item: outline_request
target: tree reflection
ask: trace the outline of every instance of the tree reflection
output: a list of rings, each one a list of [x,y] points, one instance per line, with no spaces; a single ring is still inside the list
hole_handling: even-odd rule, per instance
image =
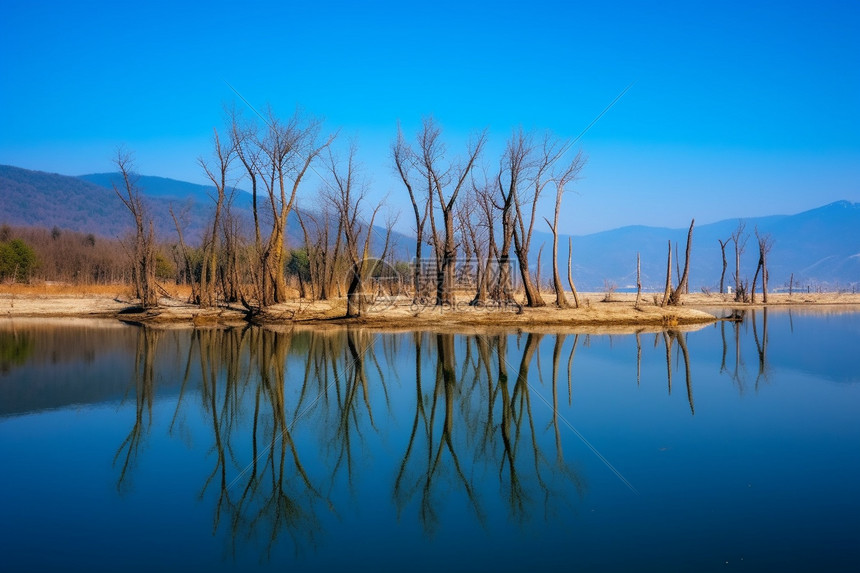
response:
[[[141,328],[137,341],[134,360],[134,375],[133,386],[135,401],[135,418],[132,428],[115,453],[113,460],[114,465],[121,461],[120,474],[117,481],[117,490],[123,493],[129,486],[130,471],[134,466],[141,449],[144,437],[152,422],[152,410],[154,398],[154,373],[156,350],[160,336],[160,331],[148,328]]]
[[[764,307],[761,311],[761,328],[759,328],[758,309],[736,311],[731,320],[733,355],[733,364],[731,369],[726,365],[729,345],[726,334],[726,321],[721,322],[720,326],[722,346],[722,356],[720,372],[729,376],[737,387],[740,394],[743,394],[747,384],[747,372],[742,353],[742,329],[752,329],[753,338],[757,355],[757,372],[754,386],[757,391],[761,380],[768,381],[769,371],[769,363],[767,354],[768,344],[768,308]]]
[[[671,395],[672,387],[672,349],[676,340],[678,343],[678,354],[683,358],[687,396],[689,405],[691,411],[691,415],[695,415],[695,407],[693,397],[690,360],[685,333],[675,330],[666,330],[662,332],[665,349],[667,373],[668,394]]]
[[[427,531],[432,532],[438,524],[436,492],[458,489],[463,492],[476,518],[482,522],[486,512],[477,494],[478,486],[470,476],[483,475],[482,468],[494,468],[510,514],[517,522],[531,518],[534,503],[543,502],[545,513],[564,500],[572,488],[581,494],[583,481],[565,464],[559,427],[558,390],[560,362],[565,335],[555,337],[552,354],[552,402],[540,397],[552,411],[549,426],[553,431],[555,456],[545,456],[532,405],[534,390],[530,375],[543,334],[527,334],[513,379],[508,337],[502,335],[461,337],[465,355],[458,370],[455,365],[456,336],[449,334],[426,335],[415,333],[414,338],[416,401],[409,439],[395,480],[394,497],[399,512],[403,512],[413,498],[418,498],[418,517]],[[435,353],[435,382],[431,391],[425,387],[425,351],[428,347]],[[570,375],[575,339],[568,364],[568,396],[571,396]],[[464,466],[464,459],[473,461],[470,470]],[[559,476],[562,482],[557,488],[554,482]]]
[[[234,553],[244,543],[261,544],[266,555],[286,536],[296,549],[313,543],[321,530],[320,510],[337,510],[326,492],[337,491],[339,479],[352,491],[368,452],[382,427],[377,417],[395,414],[384,373],[406,378],[414,407],[400,460],[391,468],[394,506],[401,515],[414,507],[418,521],[431,534],[440,524],[440,511],[452,494],[462,495],[476,519],[483,524],[487,518],[484,496],[493,491],[483,480],[498,481],[505,509],[516,522],[557,510],[583,491],[582,478],[564,461],[561,407],[563,356],[567,357],[567,398],[572,402],[572,367],[580,336],[555,335],[551,342],[551,380],[545,385],[539,351],[545,338],[543,334],[466,336],[447,333],[419,333],[385,338],[362,329],[338,329],[301,332],[278,332],[255,327],[191,330],[169,360],[158,354],[163,331],[142,327],[138,330],[134,375],[135,414],[131,429],[116,451],[114,462],[119,468],[118,489],[126,489],[152,422],[156,378],[169,377],[177,382],[178,392],[167,422],[168,436],[179,432],[191,442],[205,443],[207,464],[198,496],[213,501],[213,534],[227,530]],[[403,343],[410,344],[415,368],[397,373],[397,363],[410,353]],[[551,411],[534,405],[535,397]]]
[[[0,374],[6,374],[14,367],[19,366],[27,362],[34,350],[34,342],[33,338],[29,333],[19,332],[14,329],[10,331],[0,331]]]

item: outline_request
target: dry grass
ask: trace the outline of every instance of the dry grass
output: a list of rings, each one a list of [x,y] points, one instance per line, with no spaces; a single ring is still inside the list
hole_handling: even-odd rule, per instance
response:
[[[6,283],[0,283],[0,295],[16,295],[58,297],[85,297],[89,296],[122,298],[129,299],[133,297],[134,290],[132,285],[119,283],[107,285],[91,284],[77,284],[45,281],[47,282],[25,284],[19,283],[12,284]],[[160,284],[172,298],[186,299],[190,296],[191,290],[189,286],[185,285]]]

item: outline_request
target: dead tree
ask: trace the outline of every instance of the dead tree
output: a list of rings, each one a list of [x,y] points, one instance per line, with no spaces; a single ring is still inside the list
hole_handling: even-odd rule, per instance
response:
[[[415,154],[403,137],[402,131],[398,123],[397,139],[392,145],[392,154],[397,172],[407,190],[413,209],[415,219],[416,245],[412,271],[413,302],[417,302],[421,295],[422,248],[424,241],[424,229],[432,203],[432,198],[418,196],[412,180],[411,170],[416,161]]]
[[[454,205],[486,141],[486,132],[482,132],[471,139],[464,160],[445,163],[446,147],[440,138],[441,130],[432,118],[427,118],[417,139],[420,151],[420,168],[428,186],[428,200],[431,204],[428,211],[431,225],[432,240],[436,257],[436,305],[452,305],[454,301],[454,276],[457,248],[455,236]],[[435,212],[438,208],[442,221],[441,229],[436,223]]]
[[[119,170],[122,180],[122,188],[113,183],[114,191],[129,211],[134,221],[135,233],[130,252],[132,260],[132,274],[136,296],[144,308],[151,308],[158,305],[158,298],[155,271],[155,256],[156,252],[153,222],[150,214],[144,202],[142,193],[137,184],[137,176],[134,172],[133,158],[131,153],[119,148],[113,161]]]
[[[477,254],[478,264],[482,269],[478,274],[475,297],[469,304],[479,306],[486,303],[490,289],[497,286],[490,284],[494,263],[498,261],[499,254],[495,234],[495,214],[493,200],[494,184],[488,181],[486,175],[480,183],[473,178],[472,183],[472,195],[477,207],[476,212],[477,219],[470,233]],[[481,238],[486,238],[486,245],[484,249],[479,248]]]
[[[186,279],[191,289],[191,294],[189,302],[199,303],[199,286],[195,277],[195,271],[190,251],[184,239],[182,228],[182,224],[179,219],[184,219],[184,211],[178,218],[171,205],[169,211],[174,222],[178,237]]]
[[[731,238],[734,243],[735,257],[735,271],[734,275],[735,285],[735,302],[745,302],[748,296],[745,285],[740,274],[740,260],[745,248],[746,243],[749,237],[749,233],[745,233],[745,221],[739,220],[737,228],[731,233]]]
[[[751,288],[750,299],[752,303],[755,303],[755,290],[759,273],[761,273],[762,279],[762,288],[763,302],[767,304],[767,267],[766,265],[767,255],[771,249],[773,241],[770,234],[761,234],[756,227],[755,233],[759,249],[759,257]]]
[[[502,245],[499,252],[497,283],[494,288],[494,299],[505,302],[513,302],[512,283],[510,253],[514,238],[515,222],[515,205],[518,200],[520,186],[525,184],[526,177],[533,145],[531,139],[521,130],[512,134],[500,162],[500,166],[496,181],[498,195],[494,202],[494,208],[500,212],[501,232]]]
[[[264,306],[286,301],[286,283],[284,273],[286,228],[288,218],[295,204],[298,189],[311,165],[335,138],[336,134],[321,139],[321,121],[315,118],[306,118],[297,112],[285,123],[270,111],[265,119],[266,125],[265,136],[257,138],[254,143],[260,150],[257,178],[262,182],[271,216],[271,231],[267,240],[261,244],[256,272],[258,283],[257,287],[259,303]]]
[[[543,141],[539,155],[535,159],[531,150],[525,157],[524,180],[518,185],[512,187],[515,226],[513,230],[514,248],[518,260],[527,306],[532,307],[546,306],[538,287],[533,283],[530,273],[529,254],[538,202],[545,187],[551,180],[550,173],[552,166],[566,149],[546,134]],[[526,136],[527,148],[532,150],[531,136]],[[523,194],[523,187],[530,189],[530,195]],[[519,140],[524,134],[520,133],[513,136]],[[522,185],[527,181],[529,186]]]
[[[685,265],[677,286],[670,296],[669,304],[674,305],[680,305],[681,303],[682,295],[686,292],[688,283],[689,265],[691,253],[693,228],[694,228],[694,219],[693,219],[689,228],[686,245],[685,256]]]
[[[369,185],[360,175],[356,159],[356,146],[351,144],[346,163],[343,167],[333,153],[329,150],[328,163],[330,182],[324,194],[337,214],[345,240],[345,252],[350,266],[346,318],[358,318],[366,312],[368,299],[365,286],[367,276],[378,260],[384,260],[387,253],[391,230],[389,224],[381,256],[377,259],[369,258],[375,218],[382,204],[381,202],[375,207],[367,224],[362,222],[362,211]]]
[[[672,282],[671,278],[672,274],[672,241],[668,240],[668,255],[667,264],[666,279],[663,298],[661,303],[661,307],[665,307],[669,302],[672,291],[671,286]]]
[[[568,274],[568,279],[569,285],[571,289],[574,300],[574,308],[579,308],[579,302],[577,290],[576,290],[572,275],[572,237],[569,236],[569,243],[568,262],[567,266]]]
[[[216,285],[219,250],[219,241],[221,233],[222,218],[226,210],[228,175],[235,147],[232,143],[222,144],[219,137],[217,130],[213,130],[214,162],[210,163],[199,157],[198,162],[215,188],[215,194],[212,198],[215,204],[210,227],[203,246],[203,266],[201,272],[198,304],[202,307],[212,307],[217,303]]]
[[[641,253],[637,252],[637,263],[636,267],[637,285],[637,293],[635,302],[634,307],[638,310],[640,308],[641,288],[641,275],[640,254]]]
[[[565,296],[558,266],[558,221],[560,213],[562,198],[567,184],[574,181],[585,164],[586,160],[580,150],[576,155],[567,168],[560,173],[554,181],[556,186],[556,197],[553,222],[551,224],[548,218],[544,218],[553,235],[552,254],[553,276],[553,283],[556,296],[556,307],[561,308],[566,308],[570,306]],[[575,294],[575,307],[579,308]],[[571,277],[571,289],[573,282]]]
[[[731,239],[730,238],[723,241],[718,239],[719,244],[720,244],[722,260],[722,267],[720,279],[720,283],[719,290],[720,294],[724,294],[725,290],[725,275],[727,268],[727,260],[726,253],[725,249]]]

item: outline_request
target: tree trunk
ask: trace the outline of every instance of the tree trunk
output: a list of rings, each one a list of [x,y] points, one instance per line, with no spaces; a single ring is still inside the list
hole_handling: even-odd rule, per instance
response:
[[[545,306],[546,304],[532,280],[528,265],[528,250],[524,248],[522,241],[515,228],[513,236],[514,240],[514,248],[518,259],[520,270],[520,274],[523,281],[523,286],[526,298],[526,305],[532,308]]]
[[[638,309],[640,308],[641,288],[641,274],[640,257],[640,253],[637,252],[637,294],[635,303],[634,307]]]
[[[568,263],[567,267],[568,271],[568,279],[569,285],[571,289],[574,300],[574,308],[579,308],[580,305],[578,296],[573,279],[572,274],[572,237],[569,237],[569,248]]]
[[[672,293],[670,297],[670,304],[675,305],[680,305],[682,296],[687,290],[689,267],[691,252],[693,228],[694,228],[694,220],[692,220],[687,237],[685,256],[685,266],[677,287]]]
[[[666,281],[664,291],[664,295],[662,300],[661,307],[665,307],[669,302],[671,291],[671,280],[672,272],[671,268],[672,264],[672,245],[671,240],[668,243],[668,255],[666,277]]]
[[[558,265],[558,236],[557,229],[553,226],[551,226],[553,236],[552,253],[553,283],[556,296],[556,307],[561,309],[571,307],[565,295],[563,285],[560,277]]]

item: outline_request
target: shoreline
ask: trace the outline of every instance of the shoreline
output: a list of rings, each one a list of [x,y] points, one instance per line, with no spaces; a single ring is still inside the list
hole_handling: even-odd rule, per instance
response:
[[[559,327],[601,331],[620,330],[632,332],[704,325],[727,319],[737,311],[766,308],[783,309],[810,309],[824,311],[860,311],[860,294],[838,293],[820,293],[770,294],[768,304],[735,303],[729,295],[685,294],[683,306],[659,307],[654,304],[654,294],[643,295],[639,309],[634,308],[635,294],[615,292],[607,302],[605,293],[582,293],[580,309],[558,309],[551,305],[552,293],[546,295],[547,307],[527,308],[514,305],[478,308],[467,305],[471,297],[459,296],[453,309],[430,306],[418,307],[405,297],[389,300],[377,300],[364,317],[345,319],[345,300],[319,301],[297,300],[272,306],[252,316],[240,305],[230,305],[209,309],[202,309],[177,298],[163,298],[158,308],[141,312],[135,301],[127,296],[83,293],[42,294],[9,292],[8,287],[0,290],[0,317],[5,319],[80,318],[111,319],[127,323],[166,327],[199,326],[224,327],[252,324],[273,328],[289,328],[294,326],[335,327],[351,326],[374,329],[399,330],[461,330],[465,328],[496,329]]]

